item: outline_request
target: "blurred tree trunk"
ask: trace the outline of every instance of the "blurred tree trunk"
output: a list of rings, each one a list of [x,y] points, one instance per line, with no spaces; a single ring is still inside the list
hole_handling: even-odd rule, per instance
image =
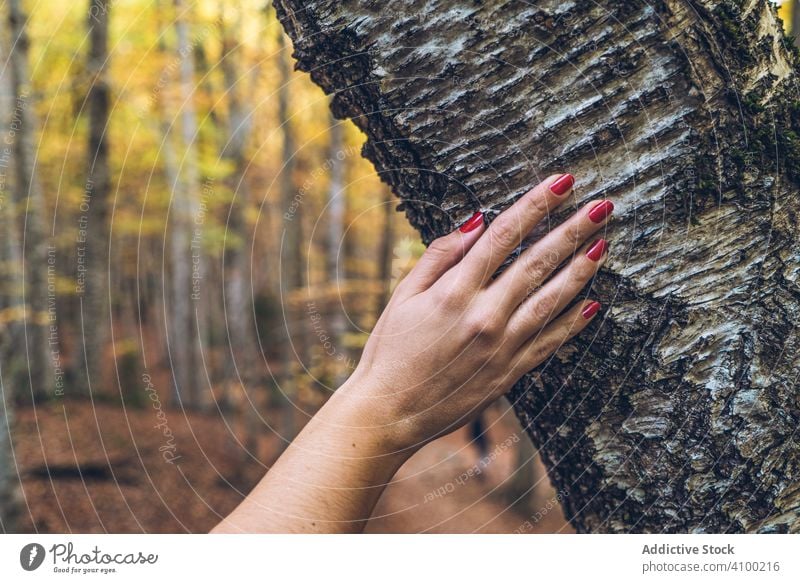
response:
[[[238,40],[242,33],[242,11],[237,11],[236,20],[231,27],[226,26],[221,4],[219,23],[222,46],[220,65],[224,80],[224,93],[227,99],[227,137],[222,146],[220,158],[233,168],[227,180],[232,196],[226,222],[222,275],[224,290],[224,316],[229,355],[227,361],[226,384],[239,394],[233,396],[232,402],[238,403],[235,413],[244,434],[238,441],[244,443],[246,455],[258,455],[258,438],[262,431],[261,418],[264,402],[259,392],[258,373],[262,359],[260,354],[252,300],[252,281],[248,252],[251,248],[251,239],[247,224],[246,211],[250,197],[246,177],[248,161],[244,150],[252,129],[252,109],[246,107],[241,88],[244,83],[238,65],[242,57]],[[243,481],[247,463],[242,463],[235,480]],[[245,91],[246,96],[253,91]],[[260,264],[264,258],[258,257]]]
[[[29,39],[27,33],[27,16],[22,10],[20,0],[10,0],[8,4],[11,35],[10,63],[13,92],[15,99],[11,129],[5,143],[11,143],[10,155],[13,159],[14,173],[13,202],[19,215],[17,234],[21,233],[21,260],[15,267],[20,270],[21,293],[24,318],[24,346],[16,346],[16,357],[24,358],[30,397],[34,399],[46,397],[52,369],[48,347],[47,296],[47,277],[48,239],[45,235],[42,216],[45,212],[44,198],[36,172],[36,119],[28,66]],[[16,395],[21,396],[24,392],[23,385],[14,388]]]
[[[78,287],[81,310],[78,318],[81,328],[78,345],[78,368],[81,376],[86,375],[86,388],[88,393],[107,393],[103,386],[102,369],[107,339],[111,337],[108,299],[110,278],[109,243],[110,230],[108,201],[111,194],[111,177],[109,165],[108,146],[110,91],[108,76],[109,63],[108,42],[109,11],[111,7],[109,0],[90,0],[87,15],[87,24],[89,43],[86,68],[89,84],[85,105],[88,116],[87,177],[84,187],[79,226],[86,234],[84,242],[78,243],[78,248],[84,252],[85,284]]]
[[[174,384],[173,399],[184,406],[195,407],[199,405],[201,371],[202,363],[199,353],[199,336],[196,308],[202,298],[203,276],[203,224],[195,225],[195,219],[199,218],[199,200],[201,195],[198,176],[198,163],[195,142],[198,128],[194,103],[195,82],[194,77],[193,42],[189,35],[189,10],[182,0],[174,0],[175,12],[174,23],[177,39],[176,56],[179,62],[178,74],[181,100],[180,107],[182,158],[174,171],[177,175],[173,188],[172,207],[172,224],[169,230],[172,275],[171,298],[168,304],[169,322],[168,332],[170,361]]]
[[[297,398],[300,375],[304,373],[303,366],[308,363],[302,358],[305,353],[304,311],[291,303],[290,298],[305,287],[305,253],[303,233],[303,196],[295,186],[296,146],[292,122],[289,111],[291,74],[290,56],[283,30],[277,27],[279,52],[276,56],[279,73],[278,102],[278,121],[282,138],[281,161],[279,184],[282,213],[282,238],[280,244],[280,295],[284,308],[284,327],[287,338],[282,350],[282,371],[280,389],[284,403],[284,437],[291,438],[295,432],[295,405],[293,401]]]
[[[18,348],[23,337],[19,321],[15,318],[1,317],[0,322],[0,533],[14,532],[20,508],[19,501],[19,482],[13,457],[13,444],[12,437],[14,421],[13,408],[13,396],[10,389],[20,380],[19,373],[14,371],[16,365],[21,372],[25,368],[16,363],[20,360]],[[19,242],[12,205],[8,195],[9,164],[4,158],[0,164],[0,231],[0,270],[2,277],[0,291],[0,314],[12,314],[19,305],[19,289],[16,271],[20,263]],[[0,74],[0,122],[5,130],[0,138],[4,144],[9,135],[15,99],[12,82],[8,68],[4,67]],[[0,29],[0,60],[7,62],[9,51],[7,28]]]
[[[0,363],[0,533],[6,534],[15,532],[20,511],[20,485],[17,466],[13,451],[12,430],[14,419],[11,399],[3,379],[2,363]],[[6,346],[0,346],[4,351]]]
[[[394,221],[396,204],[394,198],[390,189],[384,188],[383,211],[384,209],[384,227],[379,248],[379,277],[383,287],[382,293],[379,297],[376,313],[378,317],[388,303],[391,294],[392,278],[392,270],[394,255],[395,233]]]
[[[800,7],[798,4],[800,0],[791,0],[791,33],[796,43],[800,37]]]
[[[9,387],[22,386],[27,384],[27,364],[24,356],[19,349],[24,341],[24,322],[21,316],[22,309],[21,254],[21,238],[18,232],[14,192],[10,192],[15,178],[13,160],[7,155],[0,158],[0,175],[3,179],[0,188],[0,234],[2,238],[0,249],[0,265],[2,269],[2,275],[0,291],[0,313],[8,315],[2,319],[2,342],[0,342],[0,360],[3,378]],[[3,133],[0,138],[4,144],[8,140],[13,140],[12,120],[16,112],[16,90],[9,66],[0,70],[0,111]],[[9,43],[10,30],[3,26],[0,32],[2,56],[7,63],[10,54]],[[17,390],[13,397],[19,397],[22,390]]]
[[[345,345],[345,335],[347,331],[347,316],[343,297],[352,297],[343,271],[347,261],[346,248],[344,244],[347,206],[344,178],[345,163],[344,148],[344,123],[331,117],[329,133],[330,139],[327,159],[331,166],[327,202],[328,225],[326,251],[327,272],[329,285],[325,300],[330,306],[330,323],[335,353],[324,357],[333,359],[332,366],[335,373],[331,380],[332,388],[338,387],[348,377],[347,362],[347,351]]]
[[[611,196],[619,206],[609,230],[613,251],[591,294],[606,303],[604,314],[582,335],[517,384],[510,396],[520,418],[539,448],[564,501],[565,515],[579,531],[800,532],[800,444],[795,438],[800,416],[796,378],[800,357],[796,320],[800,312],[798,209],[800,205],[800,112],[796,62],[768,1],[666,0],[592,3],[443,0],[429,13],[430,3],[417,0],[391,12],[368,0],[279,0],[279,18],[294,41],[299,66],[327,91],[337,93],[332,106],[338,117],[350,116],[369,136],[364,150],[401,199],[407,216],[426,242],[455,228],[479,208],[491,218],[547,174],[569,170],[578,176],[576,203]]]

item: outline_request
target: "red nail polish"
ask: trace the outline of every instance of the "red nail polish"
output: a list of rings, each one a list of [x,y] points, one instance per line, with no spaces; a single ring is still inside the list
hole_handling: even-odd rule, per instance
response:
[[[597,261],[603,256],[606,251],[608,247],[608,243],[603,239],[600,239],[591,245],[586,254],[589,259],[593,261]]]
[[[601,223],[612,213],[614,206],[610,200],[605,200],[600,202],[591,209],[588,214],[591,221],[595,223]]]
[[[601,303],[594,301],[588,305],[582,312],[582,316],[587,320],[591,318],[598,312],[601,307]]]
[[[549,188],[555,194],[560,196],[564,194],[571,189],[574,184],[574,177],[570,174],[563,174],[552,183]]]
[[[473,214],[471,218],[466,221],[459,229],[462,233],[466,233],[474,230],[483,224],[483,213],[478,211]]]

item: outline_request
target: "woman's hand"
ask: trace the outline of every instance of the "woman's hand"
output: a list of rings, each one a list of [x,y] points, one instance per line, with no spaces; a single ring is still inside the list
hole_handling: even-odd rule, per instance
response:
[[[409,275],[400,283],[370,337],[356,371],[338,393],[336,401],[344,397],[357,401],[348,404],[364,411],[365,428],[382,434],[384,444],[398,449],[415,448],[466,423],[492,401],[504,394],[524,374],[546,360],[567,340],[582,330],[599,310],[600,303],[586,300],[563,312],[595,274],[607,256],[607,243],[602,238],[583,244],[604,225],[614,205],[606,200],[589,204],[522,253],[518,259],[496,279],[494,273],[537,224],[546,219],[572,189],[572,175],[552,176],[520,199],[486,228],[478,212],[457,231],[433,241]]]
[[[597,302],[584,301],[561,313],[598,270],[606,255],[606,243],[601,238],[581,248],[584,242],[603,226],[614,205],[607,201],[592,203],[527,250],[501,275],[493,280],[496,270],[538,223],[565,198],[574,180],[569,174],[548,179],[497,218],[487,230],[479,213],[454,233],[434,241],[407,278],[398,287],[369,340],[357,370],[312,419],[248,497],[215,528],[214,532],[359,532],[367,522],[385,485],[410,455],[425,442],[461,426],[493,400],[503,394],[524,373],[539,364],[588,323],[600,307]]]

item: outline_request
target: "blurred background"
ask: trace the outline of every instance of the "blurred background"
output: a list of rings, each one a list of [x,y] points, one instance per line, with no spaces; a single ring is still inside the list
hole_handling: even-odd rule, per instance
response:
[[[308,420],[353,370],[369,333],[395,285],[411,268],[424,248],[373,167],[359,156],[363,137],[353,125],[330,117],[327,97],[304,75],[293,70],[290,41],[282,32],[270,3],[256,0],[85,0],[77,2],[3,0],[0,33],[0,272],[0,526],[4,532],[205,532],[236,506]],[[570,532],[535,452],[505,402],[499,402],[475,424],[426,447],[405,466],[387,490],[367,530],[373,532]],[[791,23],[793,2],[779,6],[785,22]]]

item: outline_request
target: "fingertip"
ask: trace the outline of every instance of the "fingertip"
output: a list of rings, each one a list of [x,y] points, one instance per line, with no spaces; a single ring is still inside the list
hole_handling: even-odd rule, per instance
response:
[[[458,231],[462,233],[468,233],[477,229],[484,224],[484,213],[480,211],[476,211],[472,216],[459,227]]]
[[[549,190],[554,194],[558,196],[562,196],[568,192],[573,188],[575,180],[573,175],[568,173],[556,175],[555,179],[549,178]]]
[[[582,317],[586,320],[591,320],[598,312],[602,306],[600,302],[596,301],[588,301],[584,306],[581,312]]]

